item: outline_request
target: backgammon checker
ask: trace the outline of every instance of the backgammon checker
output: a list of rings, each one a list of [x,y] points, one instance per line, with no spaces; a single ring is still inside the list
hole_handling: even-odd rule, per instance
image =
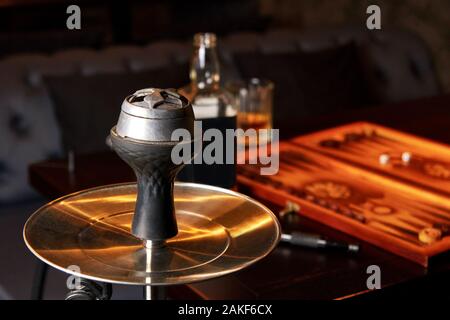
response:
[[[174,183],[174,179],[182,164],[177,165],[172,162],[171,151],[179,143],[193,143],[170,140],[174,129],[181,128],[193,132],[194,117],[191,105],[186,98],[168,90],[145,89],[125,98],[117,125],[111,129],[111,140],[113,149],[136,173],[137,183],[104,186],[75,193],[61,198],[46,205],[33,214],[24,226],[24,236],[27,246],[39,259],[58,269],[87,280],[86,291],[93,292],[89,286],[89,280],[102,282],[146,286],[146,299],[161,298],[161,289],[166,286],[184,284],[218,277],[244,268],[264,257],[275,247],[280,237],[280,228],[276,218],[265,206],[246,196],[229,190],[211,186],[191,183]],[[86,298],[85,293],[71,293],[68,298]],[[99,299],[99,294],[90,294],[94,298]]]

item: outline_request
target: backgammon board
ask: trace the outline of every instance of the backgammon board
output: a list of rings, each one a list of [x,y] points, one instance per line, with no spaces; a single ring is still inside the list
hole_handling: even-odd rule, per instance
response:
[[[355,123],[296,138],[279,144],[280,160],[280,168],[278,174],[271,176],[261,176],[258,165],[243,165],[239,167],[239,183],[251,188],[253,193],[258,196],[282,205],[288,200],[300,205],[300,214],[323,223],[418,263],[428,266],[429,258],[450,249],[450,147],[370,123]],[[384,154],[389,154],[389,161],[381,164],[379,157]],[[402,160],[400,155],[405,152],[409,153],[408,161]]]
[[[436,142],[370,123],[359,122],[295,138],[290,142],[346,162],[353,165],[358,166],[390,176],[395,179],[402,180],[406,183],[412,184],[450,196],[450,147]],[[386,155],[391,159],[385,164],[380,164],[380,155]],[[407,152],[411,158],[406,166],[401,158]]]

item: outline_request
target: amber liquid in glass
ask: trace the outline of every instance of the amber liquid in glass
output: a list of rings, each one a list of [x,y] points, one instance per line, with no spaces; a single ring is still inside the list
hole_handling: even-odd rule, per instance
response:
[[[256,113],[250,112],[239,112],[238,115],[238,127],[244,130],[250,129],[251,128],[256,130],[263,129],[270,129],[271,127],[271,118],[269,114]]]
[[[261,144],[269,143],[271,139],[270,132],[259,132],[260,129],[266,129],[270,130],[272,126],[272,122],[271,115],[269,114],[250,112],[239,112],[237,117],[238,121],[238,127],[245,131],[248,129],[256,129],[256,139],[254,140],[258,145]],[[238,143],[241,145],[249,146],[251,140],[245,136],[243,137],[238,137]]]

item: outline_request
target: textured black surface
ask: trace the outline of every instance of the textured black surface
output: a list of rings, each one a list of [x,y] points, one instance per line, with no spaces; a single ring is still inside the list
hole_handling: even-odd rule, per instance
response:
[[[175,165],[171,159],[171,152],[176,143],[159,144],[143,143],[138,143],[112,135],[112,140],[113,148],[117,153],[135,172],[138,182],[138,193],[135,211],[132,224],[132,233],[137,237],[148,240],[162,240],[170,238],[176,235],[178,231],[175,216],[173,194],[173,185],[176,174],[181,169],[182,165]]]

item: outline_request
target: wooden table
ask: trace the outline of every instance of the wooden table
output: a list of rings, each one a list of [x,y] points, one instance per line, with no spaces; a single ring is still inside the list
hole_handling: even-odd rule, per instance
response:
[[[432,260],[428,269],[422,267],[366,243],[361,243],[361,250],[357,255],[293,247],[281,244],[266,258],[254,265],[240,272],[214,280],[172,289],[170,294],[176,298],[231,299],[337,299],[351,298],[360,300],[373,299],[393,299],[410,297],[417,298],[450,297],[447,289],[450,284],[450,254],[445,254]],[[308,132],[346,123],[361,120],[374,122],[450,144],[450,94],[438,97],[425,99],[325,116],[299,121],[300,132]],[[31,165],[29,169],[29,179],[33,187],[51,199],[76,191],[95,186],[135,180],[133,173],[115,154],[110,152],[75,157],[75,174],[69,174],[65,160],[45,161]],[[283,225],[284,231],[297,230],[318,233],[330,238],[343,241],[359,242],[351,237],[305,218],[300,218],[293,222]],[[380,266],[382,290],[367,290],[366,282],[369,275],[366,271],[369,265]],[[280,208],[272,205],[268,199],[258,199],[277,212]]]

